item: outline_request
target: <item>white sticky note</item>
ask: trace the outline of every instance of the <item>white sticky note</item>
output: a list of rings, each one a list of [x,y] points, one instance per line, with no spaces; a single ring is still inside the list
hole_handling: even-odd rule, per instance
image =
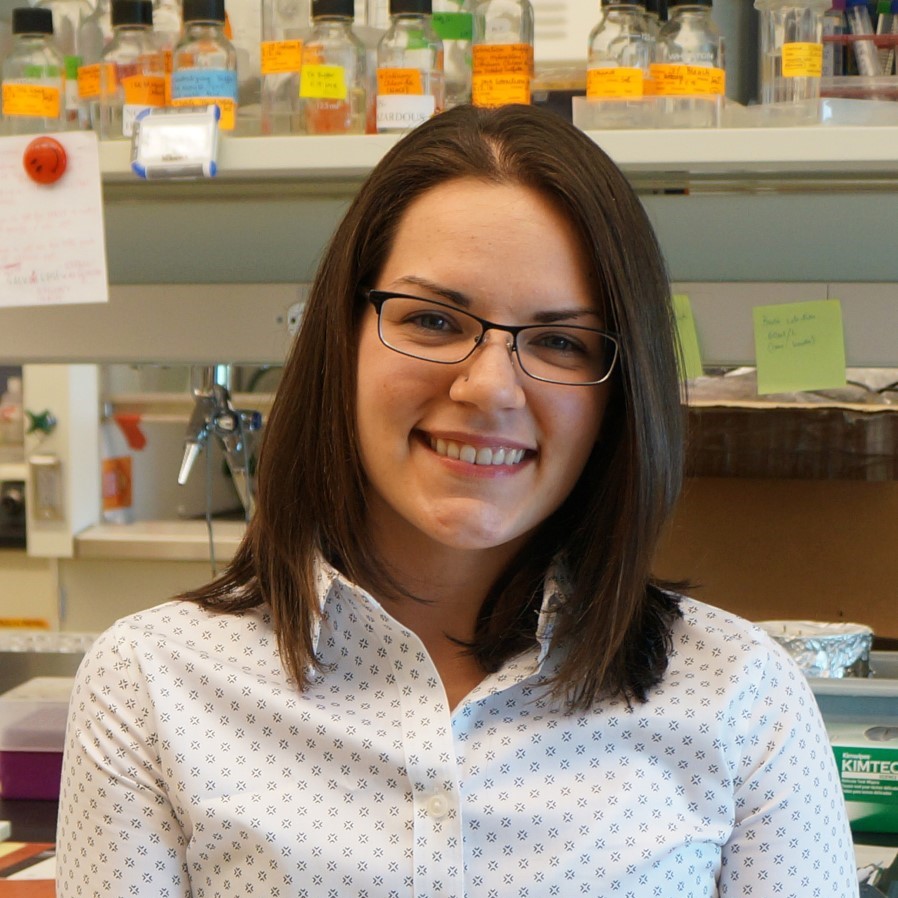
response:
[[[107,302],[109,298],[98,146],[96,135],[90,132],[73,132],[50,135],[63,144],[67,159],[66,170],[60,179],[52,185],[36,184],[26,173],[23,163],[24,153],[34,136],[7,137],[0,139],[0,306],[37,306],[63,304]]]

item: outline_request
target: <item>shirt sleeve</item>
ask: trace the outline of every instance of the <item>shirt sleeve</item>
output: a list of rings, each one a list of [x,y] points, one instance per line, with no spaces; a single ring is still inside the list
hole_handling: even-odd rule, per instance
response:
[[[186,898],[191,894],[186,861],[186,838],[169,798],[156,745],[155,713],[130,629],[120,623],[101,636],[92,646],[77,672],[67,723],[57,837],[57,898],[93,898],[98,895]]]
[[[730,839],[723,847],[720,884],[720,896],[803,898],[855,898],[859,895],[854,849],[834,756],[815,698],[802,672],[780,647],[768,639],[768,655],[757,682],[746,690],[746,701],[734,732],[738,768],[734,771],[735,823]]]

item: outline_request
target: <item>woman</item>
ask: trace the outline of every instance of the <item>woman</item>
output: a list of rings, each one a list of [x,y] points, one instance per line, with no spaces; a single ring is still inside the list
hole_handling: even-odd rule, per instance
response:
[[[682,426],[667,279],[651,226],[626,180],[592,141],[554,116],[523,106],[487,112],[458,107],[410,133],[378,164],[337,230],[323,259],[268,425],[260,461],[257,512],[230,568],[219,580],[181,600],[125,619],[99,640],[81,668],[72,704],[58,839],[60,894],[345,896],[639,895],[856,895],[851,842],[831,751],[808,685],[781,651],[747,622],[671,593],[649,575],[655,543],[680,487]]]

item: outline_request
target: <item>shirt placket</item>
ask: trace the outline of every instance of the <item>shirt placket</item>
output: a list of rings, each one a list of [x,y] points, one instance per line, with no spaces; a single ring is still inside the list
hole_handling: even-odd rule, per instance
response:
[[[390,641],[390,654],[400,700],[406,772],[412,790],[414,889],[415,898],[461,898],[464,894],[461,796],[448,707],[441,681],[433,664],[420,641],[410,631],[400,630]]]

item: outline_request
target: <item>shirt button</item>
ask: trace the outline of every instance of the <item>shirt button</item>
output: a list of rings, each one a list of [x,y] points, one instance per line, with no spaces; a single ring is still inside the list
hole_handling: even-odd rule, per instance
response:
[[[429,815],[435,819],[439,819],[445,816],[448,812],[449,808],[449,804],[446,798],[442,795],[434,795],[427,801],[427,810]]]

